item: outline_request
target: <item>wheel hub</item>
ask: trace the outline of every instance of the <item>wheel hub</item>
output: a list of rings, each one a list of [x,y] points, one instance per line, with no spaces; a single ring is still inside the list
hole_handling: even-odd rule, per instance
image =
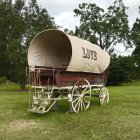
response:
[[[81,94],[80,96],[81,100],[84,96],[84,94]]]

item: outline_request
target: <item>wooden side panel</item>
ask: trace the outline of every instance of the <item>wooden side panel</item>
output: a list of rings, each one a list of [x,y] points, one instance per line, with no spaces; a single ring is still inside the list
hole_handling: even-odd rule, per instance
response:
[[[86,73],[74,72],[60,72],[58,73],[57,73],[55,78],[56,80],[56,84],[60,86],[73,86],[78,80],[83,79],[87,79],[90,83],[91,85],[98,84],[105,84],[106,78],[105,73],[101,74]]]
[[[73,86],[78,80],[83,79],[87,79],[90,83],[91,85],[102,84],[106,84],[107,78],[107,71],[101,74],[90,73],[78,72],[70,72],[66,71],[63,69],[54,69],[56,70],[49,68],[36,68],[34,72],[32,71],[30,74],[30,84],[33,85],[55,85],[60,87],[64,87]]]

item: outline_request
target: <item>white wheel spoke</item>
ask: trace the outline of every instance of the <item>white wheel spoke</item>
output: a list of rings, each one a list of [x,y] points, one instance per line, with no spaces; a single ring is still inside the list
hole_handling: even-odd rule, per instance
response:
[[[86,91],[88,87],[86,87],[82,92],[82,94],[85,94],[85,90]]]
[[[103,102],[103,98],[101,98],[100,101]]]
[[[86,109],[84,102],[85,101],[82,102],[83,104],[84,109]]]
[[[101,102],[102,105],[104,103],[104,99],[103,99],[99,102]]]
[[[80,94],[78,90],[76,88],[75,91],[79,94]]]
[[[74,101],[71,102],[74,103],[80,98],[76,98]]]
[[[73,97],[80,97],[80,95],[75,95],[77,94],[73,95]]]
[[[89,107],[90,101],[84,101],[85,104],[86,102],[85,110]]]
[[[79,99],[78,106],[78,113],[81,105],[80,100]]]
[[[87,92],[90,92],[90,89],[88,90],[83,94],[89,93]]]
[[[76,108],[78,105],[80,100],[79,99],[74,107],[75,111],[76,109]]]
[[[84,102],[88,104],[89,102],[90,101],[84,100]]]
[[[81,111],[83,111],[83,104],[82,103],[83,101],[82,100],[80,101],[81,105]]]

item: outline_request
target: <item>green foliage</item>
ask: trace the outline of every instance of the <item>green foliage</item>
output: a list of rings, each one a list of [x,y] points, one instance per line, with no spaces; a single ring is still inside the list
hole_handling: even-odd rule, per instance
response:
[[[103,11],[105,10],[101,8],[100,7],[93,3],[94,4],[88,3],[90,4],[84,3],[79,5],[79,8],[74,10],[75,16],[81,17],[80,18],[80,25],[81,26],[77,27],[76,26],[75,35],[80,37],[81,38],[86,39],[93,43],[98,44],[101,48],[109,51],[112,52],[114,51],[114,45],[121,42],[127,47],[130,47],[131,45],[130,36],[130,32],[128,24],[128,17],[126,13],[127,7],[126,8],[122,1],[123,0],[116,0],[113,5],[108,7],[107,12]]]
[[[108,85],[122,85],[120,84],[131,82],[132,80],[136,80],[138,78],[137,67],[136,69],[134,58],[130,56],[126,56],[124,57],[122,56],[116,57],[117,56],[113,57],[112,56],[109,70],[108,81]]]
[[[5,76],[12,81],[19,83],[21,87],[21,88],[25,88],[26,81],[26,77],[27,57],[27,50],[30,42],[33,37],[39,32],[46,29],[51,28],[57,28],[52,17],[50,17],[46,9],[39,7],[36,0],[31,0],[29,4],[25,6],[25,2],[22,0],[16,0],[14,5],[11,1],[3,0],[0,4],[0,16],[1,30],[0,34],[1,38],[0,45],[0,61],[1,59],[0,63],[0,74]]]
[[[136,65],[140,68],[140,39],[135,42],[136,43],[136,47],[133,52],[132,55],[134,56]],[[140,37],[140,36],[139,35],[139,37]]]
[[[3,84],[5,84],[7,82],[7,78],[5,77],[0,77],[0,85]]]
[[[139,76],[140,74],[140,17],[139,19],[138,17],[133,25],[132,31],[132,35],[131,35],[135,46],[136,46],[132,54],[135,59],[135,62],[139,70]],[[139,9],[140,11],[140,6]],[[139,13],[140,15],[140,12]]]

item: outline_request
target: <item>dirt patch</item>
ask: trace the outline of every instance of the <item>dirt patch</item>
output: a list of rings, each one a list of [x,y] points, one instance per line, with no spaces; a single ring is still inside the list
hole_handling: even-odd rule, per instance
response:
[[[38,124],[34,121],[32,120],[17,120],[19,121],[11,122],[9,128],[9,129],[16,130],[20,130],[26,128],[30,126],[32,126]]]

